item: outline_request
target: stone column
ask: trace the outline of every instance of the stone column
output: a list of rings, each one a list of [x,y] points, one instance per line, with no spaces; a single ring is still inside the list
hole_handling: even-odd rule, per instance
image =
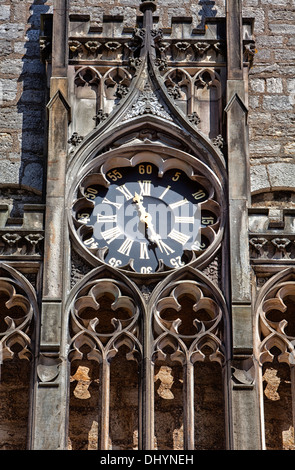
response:
[[[225,110],[227,115],[228,174],[229,202],[229,246],[230,254],[232,333],[233,350],[231,404],[232,433],[231,438],[231,445],[234,450],[260,449],[259,412],[257,391],[254,379],[253,352],[253,336],[251,302],[250,264],[249,255],[248,226],[248,209],[250,198],[247,111],[245,103],[245,90],[242,47],[242,0],[227,0],[226,9],[227,39],[227,105]]]
[[[48,151],[46,197],[45,232],[42,303],[41,316],[40,349],[36,374],[32,442],[32,449],[51,450],[64,448],[66,435],[66,374],[67,362],[60,359],[61,329],[63,306],[64,276],[64,239],[65,221],[64,210],[65,204],[64,199],[67,147],[69,114],[70,110],[67,100],[67,53],[68,45],[67,36],[68,14],[67,0],[55,0],[53,17],[52,74],[50,81],[50,100],[47,106],[48,110]]]

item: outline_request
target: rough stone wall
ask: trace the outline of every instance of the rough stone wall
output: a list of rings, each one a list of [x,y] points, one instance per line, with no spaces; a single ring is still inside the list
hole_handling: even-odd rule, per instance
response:
[[[283,178],[286,186],[294,185],[294,168],[293,163],[295,152],[294,136],[295,130],[294,106],[295,98],[295,56],[294,52],[295,44],[295,0],[243,0],[243,15],[255,18],[255,29],[257,50],[250,76],[249,89],[249,108],[251,173],[252,191],[262,191],[265,187],[281,188]],[[39,59],[39,47],[38,40],[40,24],[40,14],[52,11],[52,1],[38,0],[1,0],[0,25],[0,164],[1,184],[17,185],[21,184],[42,192],[44,160],[46,156],[46,145],[44,120],[46,99],[44,66]],[[199,26],[205,16],[223,16],[225,0],[183,0],[180,7],[178,0],[158,0],[159,27],[169,25],[172,16],[192,16],[194,25]],[[70,0],[70,13],[88,13],[100,24],[104,13],[122,15],[127,26],[135,26],[139,1],[129,0]]]
[[[45,82],[44,65],[40,62],[39,43],[40,14],[50,12],[50,3],[40,0],[2,0],[0,11],[0,146],[0,185],[23,185],[38,192],[42,191],[43,179],[43,166],[45,151],[45,141],[44,137],[45,123]]]
[[[295,129],[295,116],[294,112],[295,96],[295,28],[294,24],[295,14],[295,0],[245,0],[244,16],[255,16],[256,54],[253,67],[250,72],[249,91],[249,107],[251,175],[253,192],[265,189],[273,189],[294,188],[294,181],[295,169],[294,165],[295,147],[294,139]]]

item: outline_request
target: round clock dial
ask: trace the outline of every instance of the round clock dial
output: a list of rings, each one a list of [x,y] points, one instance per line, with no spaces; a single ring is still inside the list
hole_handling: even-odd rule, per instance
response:
[[[183,170],[168,169],[162,175],[155,164],[146,162],[132,167],[113,168],[105,174],[108,184],[103,184],[92,176],[91,183],[86,183],[84,189],[84,207],[79,203],[75,211],[75,219],[82,227],[80,234],[85,247],[105,262],[117,268],[128,268],[143,274],[148,274],[168,268],[173,269],[183,266],[190,261],[193,252],[204,250],[210,243],[210,238],[206,237],[205,226],[215,227],[218,217],[214,203],[208,204],[209,196],[208,190],[198,182],[191,179]]]

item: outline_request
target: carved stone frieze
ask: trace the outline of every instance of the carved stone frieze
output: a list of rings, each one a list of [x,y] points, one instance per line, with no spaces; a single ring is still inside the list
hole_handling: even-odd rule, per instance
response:
[[[43,232],[34,232],[7,230],[0,230],[0,258],[11,257],[16,257],[31,256],[35,258],[41,258],[43,251],[43,238],[44,240]]]
[[[275,261],[277,260],[282,261],[295,260],[295,234],[290,234],[286,236],[268,233],[269,234],[259,234],[255,236],[251,234],[249,242],[250,244],[250,257],[253,261],[256,260],[271,260]]]

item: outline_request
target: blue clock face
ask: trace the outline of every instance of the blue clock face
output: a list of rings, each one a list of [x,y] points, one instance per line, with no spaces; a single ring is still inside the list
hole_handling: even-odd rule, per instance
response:
[[[205,249],[210,242],[201,233],[202,227],[216,224],[216,214],[202,208],[203,203],[208,200],[208,192],[203,186],[188,177],[183,170],[170,169],[160,176],[158,166],[151,163],[141,163],[134,167],[115,168],[107,172],[106,177],[109,184],[104,186],[93,181],[84,189],[84,198],[92,204],[84,209],[76,212],[75,217],[78,222],[91,228],[91,236],[85,231],[82,241],[85,247],[93,252],[97,249],[98,256],[106,263],[117,268],[130,269],[142,274],[149,274],[166,269],[174,269],[183,266],[190,261],[193,251],[199,251]]]

